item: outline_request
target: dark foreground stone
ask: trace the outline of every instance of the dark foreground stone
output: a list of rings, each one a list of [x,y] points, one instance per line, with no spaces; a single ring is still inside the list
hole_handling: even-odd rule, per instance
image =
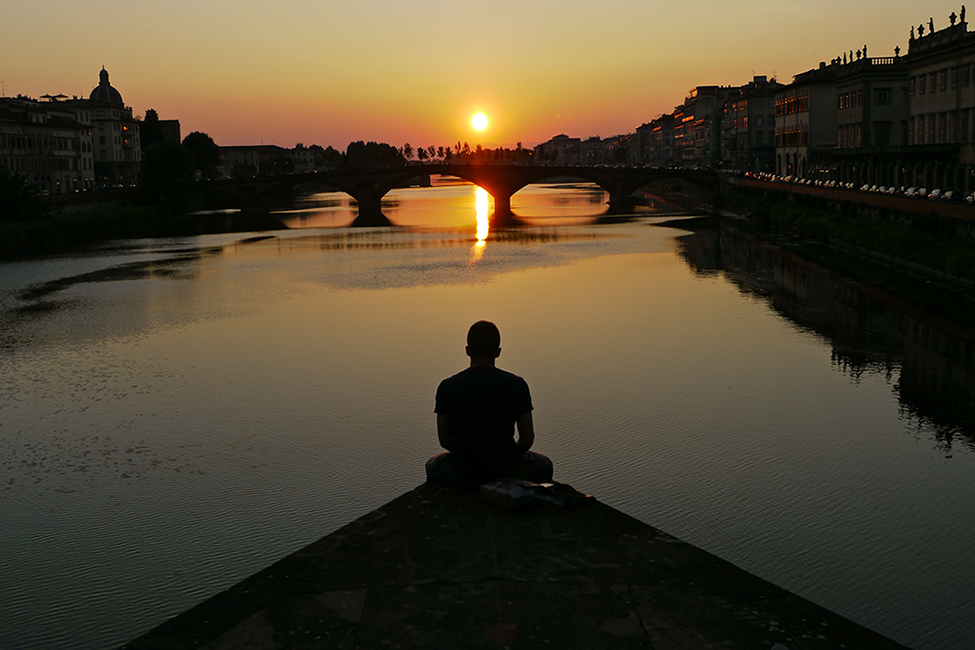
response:
[[[477,495],[423,485],[280,561],[123,646],[130,650],[204,648],[208,650],[345,648],[516,649],[762,649],[895,649],[900,645],[594,500],[566,510],[552,505],[529,511],[506,512],[480,501]]]

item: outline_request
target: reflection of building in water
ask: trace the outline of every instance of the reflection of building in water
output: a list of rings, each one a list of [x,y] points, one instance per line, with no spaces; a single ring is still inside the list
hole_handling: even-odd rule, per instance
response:
[[[941,436],[940,442],[949,450],[956,432],[972,438],[975,424],[975,340],[971,331],[947,331],[923,320],[906,317],[904,325],[904,339],[905,351],[898,390],[903,405],[910,415],[935,422]]]
[[[958,434],[966,445],[975,447],[975,328],[934,317],[900,299],[863,285],[783,251],[761,245],[751,237],[726,226],[720,231],[707,231],[683,237],[681,253],[695,272],[709,275],[720,271],[743,292],[764,297],[774,309],[798,325],[831,342],[834,366],[856,382],[865,375],[881,375],[893,386],[905,415],[932,429],[936,443],[948,453]]]

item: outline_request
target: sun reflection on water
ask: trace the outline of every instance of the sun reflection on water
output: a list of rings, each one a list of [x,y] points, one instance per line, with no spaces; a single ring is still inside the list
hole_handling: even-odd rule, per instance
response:
[[[488,214],[489,210],[488,193],[480,187],[476,187],[475,192],[476,234],[476,241],[471,250],[471,258],[470,263],[475,263],[480,260],[484,252],[489,231],[489,221]]]

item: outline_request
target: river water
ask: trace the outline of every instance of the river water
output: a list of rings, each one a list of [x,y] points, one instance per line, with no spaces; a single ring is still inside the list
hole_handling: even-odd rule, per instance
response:
[[[469,184],[395,190],[384,210],[398,228],[348,229],[355,211],[342,196],[324,195],[282,216],[293,230],[112,242],[83,252],[0,264],[0,648],[112,648],[423,482],[424,459],[438,451],[432,409],[437,382],[465,366],[464,334],[473,320],[493,319],[503,332],[501,367],[524,376],[532,387],[538,450],[554,458],[556,479],[914,648],[970,648],[974,634],[975,437],[972,329],[761,246],[731,228],[691,233],[650,212],[630,222],[597,222],[606,195],[591,187],[533,186],[514,196],[513,208],[526,225],[489,234],[476,221],[490,209]]]

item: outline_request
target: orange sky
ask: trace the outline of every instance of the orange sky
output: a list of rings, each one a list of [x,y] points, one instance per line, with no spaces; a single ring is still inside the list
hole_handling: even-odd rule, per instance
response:
[[[910,28],[933,18],[938,29],[948,26],[948,15],[962,6],[944,2],[893,0],[886,2],[755,0],[721,3],[690,0],[680,3],[653,3],[642,0],[606,0],[602,2],[485,0],[475,4],[439,0],[331,2],[292,0],[270,3],[251,0],[134,4],[119,1],[4,0],[5,33],[0,42],[0,75],[6,95],[89,94],[104,64],[125,102],[140,116],[153,107],[163,119],[180,119],[183,133],[206,131],[221,145],[273,143],[290,148],[299,142],[345,149],[350,141],[362,139],[427,146],[466,141],[491,146],[530,146],[561,133],[581,137],[623,134],[678,105],[693,85],[741,85],[758,73],[789,82],[793,75],[867,44],[869,56],[890,56],[898,45],[906,52]],[[480,110],[492,120],[488,129],[479,133],[470,128],[470,116]]]

